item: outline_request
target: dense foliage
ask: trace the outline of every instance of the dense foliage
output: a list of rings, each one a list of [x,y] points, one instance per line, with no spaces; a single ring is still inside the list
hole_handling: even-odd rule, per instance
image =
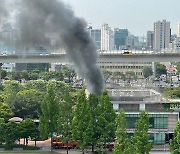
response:
[[[148,77],[153,75],[152,67],[148,66],[145,66],[143,69],[143,74],[145,78],[149,78]]]
[[[39,138],[39,130],[42,137],[45,138],[51,137],[55,134],[63,134],[65,142],[67,142],[72,139],[79,141],[81,149],[83,149],[87,146],[92,146],[92,152],[95,146],[99,147],[99,152],[104,153],[100,148],[105,149],[107,142],[113,142],[115,137],[117,139],[115,143],[114,153],[125,153],[148,153],[152,147],[152,143],[148,143],[149,136],[147,133],[149,126],[149,120],[147,112],[141,112],[138,120],[136,124],[135,132],[132,138],[128,137],[126,130],[126,121],[124,111],[121,110],[117,116],[110,101],[107,90],[104,90],[100,96],[91,93],[87,98],[84,88],[76,89],[72,88],[71,84],[67,84],[63,81],[49,80],[51,77],[45,80],[37,80],[27,81],[24,83],[20,83],[14,80],[4,82],[2,86],[3,87],[0,94],[0,144],[4,143],[9,146],[13,145],[15,141],[19,140],[21,138],[25,138],[28,145],[28,138],[35,139]],[[115,76],[111,79],[116,80],[120,77],[129,81],[136,79],[136,76],[131,72],[124,74],[116,72],[109,74]],[[179,98],[179,87],[175,88],[171,88],[167,89],[167,94],[174,98]],[[65,67],[63,77],[66,77],[70,82],[74,77],[74,73],[70,71]],[[8,122],[8,119],[14,116],[18,116],[24,119],[23,121],[18,124],[13,122]],[[40,119],[39,127],[37,128],[32,119]],[[24,79],[28,78],[27,72],[23,71],[21,75]],[[175,147],[176,140],[171,143]],[[39,72],[32,72],[35,73]]]
[[[90,111],[90,106],[88,102],[86,96],[84,88],[79,94],[78,97],[77,103],[74,110],[74,116],[72,122],[72,132],[73,138],[80,141],[80,146],[82,150],[84,149],[86,145],[92,144],[92,142],[93,138],[92,138],[94,134],[93,129],[93,119],[92,115]]]
[[[149,120],[148,113],[144,111],[141,111],[138,119],[136,122],[134,134],[132,138],[132,142],[134,146],[136,153],[144,154],[148,154],[152,148],[152,146],[153,144],[149,142],[149,137],[151,136],[147,133],[149,128]]]
[[[128,136],[126,129],[126,119],[124,111],[121,109],[116,119],[116,138],[115,145],[113,149],[113,152],[116,154],[130,154],[128,153],[135,154],[148,154],[152,148],[153,143],[150,143],[149,140],[150,135],[147,133],[149,128],[149,120],[148,113],[144,111],[142,111],[139,113],[139,117],[136,122],[133,136]]]
[[[115,154],[129,154],[129,153],[133,154],[134,153],[133,144],[132,146],[131,141],[128,137],[128,135],[126,129],[126,119],[124,111],[121,109],[119,112],[119,113],[116,119],[116,126],[117,128],[115,133],[116,137],[116,139],[113,151],[114,153]]]
[[[156,77],[158,78],[163,74],[167,74],[167,70],[165,65],[158,63],[156,63]]]
[[[180,120],[178,123],[177,121],[176,127],[174,131],[174,136],[170,143],[170,148],[171,154],[179,154],[180,152]]]
[[[36,80],[40,79],[45,81],[54,80],[61,81],[68,80],[68,82],[72,81],[72,80],[76,75],[75,70],[73,69],[71,69],[66,66],[62,66],[60,70],[58,71],[47,72],[43,71],[36,70],[28,71],[27,70],[17,71],[7,72],[3,70],[1,70],[1,78],[7,80],[16,80],[20,82],[22,82],[32,80]]]
[[[180,86],[176,87],[166,87],[164,91],[164,96],[167,98],[171,99],[175,99],[180,98]]]

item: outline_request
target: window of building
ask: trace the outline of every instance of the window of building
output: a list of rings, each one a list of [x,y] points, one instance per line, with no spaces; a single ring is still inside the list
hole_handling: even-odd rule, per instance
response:
[[[165,134],[163,133],[155,133],[154,136],[154,143],[157,144],[165,144]]]
[[[168,116],[166,115],[160,115],[154,114],[150,114],[149,117],[149,128],[158,129],[167,129],[168,125]],[[127,126],[127,128],[135,128],[135,127],[136,119],[137,121],[139,115],[137,114],[126,114]]]

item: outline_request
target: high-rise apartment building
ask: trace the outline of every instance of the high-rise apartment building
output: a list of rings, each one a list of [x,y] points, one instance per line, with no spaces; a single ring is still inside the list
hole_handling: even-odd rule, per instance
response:
[[[139,44],[139,48],[141,49],[145,49],[146,47],[146,43],[147,37],[143,35],[144,36],[138,36]]]
[[[154,49],[155,51],[159,51],[164,50],[169,48],[170,41],[171,31],[170,26],[170,22],[168,22],[165,20],[161,21],[163,22],[159,21],[155,22],[154,25]]]
[[[177,37],[175,43],[175,50],[176,52],[180,52],[180,37]]]
[[[126,45],[130,47],[138,47],[139,45],[139,41],[138,37],[133,35],[129,35],[126,40]]]
[[[114,49],[114,36],[113,32],[109,26],[107,25],[109,24],[103,24],[102,28],[101,29],[101,50],[110,50]]]
[[[88,29],[90,36],[93,40],[95,43],[98,50],[102,49],[101,48],[101,29],[93,29],[91,25],[89,28],[88,26]]]
[[[180,21],[177,26],[177,37],[180,37]]]
[[[115,28],[114,31],[114,43],[115,47],[117,50],[122,49],[125,45],[126,47],[126,40],[127,38],[129,33],[127,29],[123,29]]]
[[[0,32],[3,38],[3,42],[1,39],[0,46],[0,50],[2,50],[8,52],[12,52],[14,51],[15,41],[15,31],[12,27],[10,23],[5,23],[7,24],[3,24],[2,28],[2,32]]]
[[[152,50],[153,50],[154,46],[154,31],[147,31],[147,38],[146,45],[147,49]]]

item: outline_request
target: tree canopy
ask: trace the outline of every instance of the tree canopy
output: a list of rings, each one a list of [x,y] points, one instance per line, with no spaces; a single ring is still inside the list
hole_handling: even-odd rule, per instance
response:
[[[1,118],[5,121],[7,122],[13,115],[13,113],[9,105],[4,103],[0,103],[0,118]]]
[[[114,153],[115,154],[127,154],[132,153],[132,154],[134,153],[133,144],[132,146],[131,141],[128,137],[128,135],[126,129],[126,124],[127,126],[125,114],[123,110],[121,110],[123,109],[119,110],[118,116],[116,118],[116,131],[115,133],[116,139],[113,151]]]
[[[143,67],[143,74],[145,78],[146,78],[153,75],[152,67],[148,66],[144,66],[146,67]]]
[[[145,154],[149,153],[152,148],[152,146],[153,144],[149,142],[149,137],[151,136],[147,133],[149,128],[149,120],[148,113],[144,111],[141,111],[139,115],[139,117],[137,121],[136,122],[134,134],[132,138],[132,142],[134,146],[134,148],[136,152],[141,154]]]
[[[39,129],[42,137],[45,138],[50,137],[52,138],[54,132],[57,132],[57,123],[59,107],[57,102],[54,90],[51,88],[50,88],[47,93],[42,103],[41,104],[41,110],[42,112],[39,117],[40,121],[39,125]]]
[[[85,147],[87,145],[92,145],[93,135],[94,135],[93,128],[93,119],[92,115],[90,111],[90,106],[88,102],[86,96],[84,88],[83,90],[81,90],[78,96],[77,103],[74,110],[74,115],[72,123],[72,134],[74,139],[80,141],[80,146],[83,151]]]
[[[179,154],[180,152],[180,121],[178,121],[176,125],[176,127],[174,131],[174,136],[172,140],[170,142],[170,148],[171,154]]]
[[[16,103],[14,105],[14,109],[13,109],[15,116],[18,116],[22,118],[32,118],[37,119],[38,117],[39,112],[40,114],[40,105],[42,101],[44,95],[41,92],[34,89],[29,89],[31,90],[23,90],[17,93],[16,96]]]
[[[106,91],[105,89],[100,97],[99,103],[97,107],[97,114],[98,112],[97,119],[97,134],[99,138],[101,138],[105,144],[108,141],[112,141],[115,135],[115,121],[116,115],[114,110],[113,107],[112,103],[110,101],[109,96],[107,90]]]
[[[167,70],[165,65],[158,63],[156,63],[156,77],[158,77],[158,78],[163,74],[167,74]]]

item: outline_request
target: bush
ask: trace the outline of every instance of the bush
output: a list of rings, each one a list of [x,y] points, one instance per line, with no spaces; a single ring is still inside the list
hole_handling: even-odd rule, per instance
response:
[[[30,146],[24,146],[23,149],[26,150],[40,150],[40,147]]]
[[[25,145],[14,144],[12,145],[0,145],[0,148],[4,148],[6,150],[13,150],[13,148],[23,148],[23,150],[40,150],[40,147],[31,146]]]

